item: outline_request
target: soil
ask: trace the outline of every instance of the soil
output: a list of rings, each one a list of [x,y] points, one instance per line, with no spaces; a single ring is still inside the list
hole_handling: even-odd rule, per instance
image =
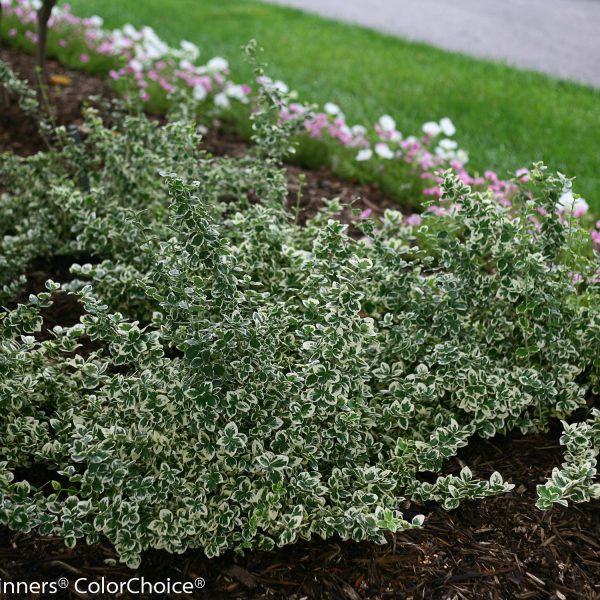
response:
[[[542,512],[535,508],[535,489],[560,463],[563,450],[558,443],[560,426],[546,434],[527,436],[516,435],[474,441],[446,465],[445,473],[457,473],[464,464],[469,464],[476,476],[487,477],[496,469],[517,486],[512,492],[493,499],[466,503],[450,513],[435,505],[409,506],[407,516],[422,512],[427,518],[424,529],[392,535],[385,546],[336,540],[303,542],[270,552],[247,552],[243,557],[230,554],[209,560],[198,550],[175,556],[159,551],[145,552],[140,568],[134,571],[120,564],[110,543],[67,549],[60,539],[0,529],[0,581],[54,581],[64,576],[72,583],[52,598],[82,598],[72,585],[76,579],[120,581],[143,576],[149,581],[192,581],[202,577],[205,587],[183,597],[216,599],[242,598],[287,599],[318,598],[354,600],[400,598],[405,599],[600,599],[600,501]],[[300,174],[305,176],[303,208],[309,215],[324,198],[337,197],[377,213],[387,207],[398,207],[374,187],[340,181],[326,169],[314,172],[287,166],[293,195]],[[57,120],[68,125],[80,119],[82,103],[89,94],[107,94],[106,85],[99,79],[64,69],[51,62],[48,72],[69,75],[71,83],[50,90],[50,99],[57,108]],[[14,107],[0,113],[0,149],[27,154],[44,149],[34,127]],[[70,257],[41,259],[29,268],[27,293],[39,291],[47,277],[65,281]],[[247,144],[218,132],[209,133],[204,146],[216,155],[247,152]],[[47,325],[76,323],[80,313],[77,304],[59,301],[47,316]],[[1,52],[20,74],[32,73],[32,58],[10,51]],[[159,597],[142,594],[136,596],[125,594],[99,593],[96,598]],[[35,478],[55,477],[38,469]],[[0,587],[0,598],[30,596],[4,595]],[[175,594],[159,594],[165,597],[182,597]]]
[[[64,68],[55,61],[49,60],[47,64],[48,85],[47,90],[48,103],[57,122],[63,125],[76,125],[82,122],[82,108],[90,96],[111,97],[111,90],[107,83],[101,79],[78,71]],[[14,100],[7,106],[0,105],[0,152],[7,150],[23,155],[27,155],[46,150],[46,144],[39,134],[35,121],[24,116]],[[35,69],[36,64],[34,57],[14,50],[3,48],[0,52],[0,59],[6,61],[20,78],[29,82],[33,88],[37,80]]]

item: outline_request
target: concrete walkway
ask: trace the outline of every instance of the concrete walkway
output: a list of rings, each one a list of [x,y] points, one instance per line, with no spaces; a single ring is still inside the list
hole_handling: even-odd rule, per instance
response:
[[[548,73],[566,79],[570,79],[600,88],[600,0],[270,0],[275,3],[296,7],[328,17],[365,26],[409,39],[426,42],[442,48],[461,52],[475,56],[505,61],[511,64]]]

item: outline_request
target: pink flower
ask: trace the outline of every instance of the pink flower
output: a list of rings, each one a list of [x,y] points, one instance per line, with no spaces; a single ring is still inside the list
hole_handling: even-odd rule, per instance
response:
[[[572,272],[570,274],[571,282],[575,285],[582,282],[583,281],[583,277],[581,274]]]
[[[90,58],[88,54],[82,53],[79,58],[80,62],[84,63],[88,63],[90,60]]]
[[[113,53],[113,46],[111,42],[109,41],[105,41],[96,48],[97,52],[101,54],[107,54],[109,55]]]
[[[530,219],[536,229],[538,230],[541,228],[541,224],[539,220],[534,216],[531,216]]]
[[[411,226],[417,226],[421,224],[422,222],[422,218],[419,214],[415,213],[413,213],[406,218],[406,224],[407,224]]]
[[[447,213],[446,209],[438,205],[433,205],[428,207],[427,211],[432,213],[435,215],[439,216],[444,215]]]
[[[513,202],[509,199],[503,196],[498,196],[497,195],[496,200],[500,205],[507,207],[511,207]]]
[[[160,79],[159,83],[162,89],[170,93],[174,92],[177,88],[173,85],[169,83],[166,79]]]
[[[435,164],[433,160],[433,156],[432,154],[428,152],[424,152],[420,162],[420,165],[422,170],[426,170],[431,168],[435,166]]]
[[[292,117],[289,111],[285,109],[284,109],[280,111],[279,115],[280,121],[281,123],[285,123],[291,120],[293,118]]]
[[[17,29],[15,28],[11,28],[8,32],[8,36],[11,37],[15,37],[17,34]]]
[[[59,45],[64,48],[65,47],[67,46],[67,41],[64,39],[59,39],[58,42]]]
[[[361,212],[359,216],[359,219],[366,219],[370,217],[372,213],[372,209],[371,208],[367,208]]]
[[[313,119],[306,121],[305,125],[311,137],[316,139],[321,137],[323,129],[328,126],[328,122],[327,115],[323,113],[317,113]]]
[[[499,180],[498,176],[494,171],[488,170],[484,172],[485,177],[489,180],[496,184],[498,184]]]
[[[576,204],[573,210],[573,215],[575,218],[579,218],[586,214],[589,208],[587,204]]]
[[[196,78],[194,78],[194,86],[199,85],[203,86],[207,91],[211,91],[213,87],[213,84],[211,79],[207,76],[200,76]]]

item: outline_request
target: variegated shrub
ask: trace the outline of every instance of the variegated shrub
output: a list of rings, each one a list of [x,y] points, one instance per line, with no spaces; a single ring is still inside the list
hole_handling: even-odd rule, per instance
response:
[[[528,184],[521,184],[521,210],[512,212],[446,173],[443,195],[458,208],[449,216],[426,215],[418,228],[407,225],[399,212],[388,211],[378,223],[357,220],[352,232],[335,218],[340,206],[333,200],[303,226],[287,205],[286,179],[278,165],[291,124],[277,125],[277,96],[265,91],[264,109],[254,116],[258,150],[240,159],[213,159],[198,152],[194,126],[183,119],[161,128],[141,115],[120,115],[109,127],[92,110],[86,119],[87,136],[80,146],[58,131],[59,146],[27,159],[4,155],[0,167],[4,190],[0,204],[2,284],[5,303],[15,296],[28,264],[39,256],[76,256],[72,282],[47,283],[48,290],[0,313],[0,522],[14,529],[62,536],[68,545],[105,537],[114,543],[123,561],[134,567],[147,547],[181,552],[192,546],[212,557],[228,549],[269,548],[316,535],[384,542],[386,532],[423,525],[423,517],[402,518],[408,502],[436,500],[453,509],[464,499],[482,498],[511,489],[497,472],[487,481],[477,480],[468,468],[425,484],[421,473],[439,473],[444,463],[475,436],[490,437],[515,429],[527,432],[545,430],[553,418],[567,419],[598,396],[600,365],[600,309],[596,259],[578,251],[584,233],[553,210],[565,182],[537,165]],[[540,507],[599,496],[595,460],[600,446],[600,414],[592,409],[586,422],[565,425],[566,464],[540,490]],[[78,324],[44,329],[45,310],[61,293],[77,297],[84,313]],[[47,468],[46,483],[26,474],[35,465]]]

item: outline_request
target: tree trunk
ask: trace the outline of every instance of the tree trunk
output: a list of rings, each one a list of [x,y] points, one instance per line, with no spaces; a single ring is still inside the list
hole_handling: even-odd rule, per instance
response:
[[[8,93],[4,86],[0,85],[0,106],[6,107],[9,103]],[[3,12],[3,6],[0,1],[0,51],[3,47],[3,44],[1,34]]]
[[[37,64],[39,71],[40,85],[44,84],[46,77],[46,51],[48,27],[48,22],[53,8],[58,0],[43,0],[41,6],[37,12],[37,31],[38,35],[37,46]]]

